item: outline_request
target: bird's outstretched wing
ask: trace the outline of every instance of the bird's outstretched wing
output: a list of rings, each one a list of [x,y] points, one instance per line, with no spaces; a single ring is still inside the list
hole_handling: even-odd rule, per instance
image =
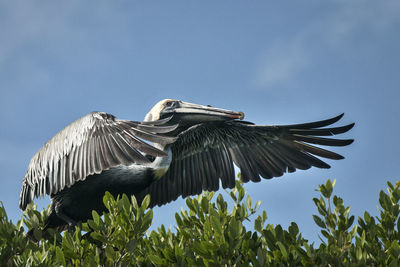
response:
[[[35,154],[30,163],[22,184],[19,206],[24,210],[28,203],[32,202],[34,197],[54,194],[78,181],[83,180],[88,176],[119,165],[129,165],[135,163],[150,163],[139,151],[155,156],[167,156],[164,152],[144,142],[140,138],[156,143],[165,144],[173,142],[176,138],[162,136],[162,134],[173,130],[178,126],[162,126],[168,119],[145,123],[116,119],[113,115],[101,112],[92,112],[70,124],[51,139]]]
[[[241,170],[241,181],[246,182],[251,181],[256,182],[261,181],[260,176],[267,179],[280,176],[287,172],[293,172],[297,169],[305,170],[313,166],[320,168],[330,168],[328,164],[315,156],[336,160],[344,158],[341,155],[310,144],[329,146],[346,146],[354,141],[350,139],[343,140],[323,137],[344,133],[353,127],[354,123],[342,127],[322,128],[338,121],[344,115],[342,114],[331,119],[309,123],[292,125],[272,126],[259,126],[251,123],[239,121],[229,121],[217,124],[208,123],[195,126],[180,134],[176,142],[170,145],[173,157],[170,167],[164,176],[150,185],[139,198],[143,197],[149,193],[151,197],[151,206],[160,205],[167,203],[176,199],[180,196],[184,197],[199,194],[202,190],[217,191],[221,180],[223,188],[233,188],[235,184],[234,163]]]

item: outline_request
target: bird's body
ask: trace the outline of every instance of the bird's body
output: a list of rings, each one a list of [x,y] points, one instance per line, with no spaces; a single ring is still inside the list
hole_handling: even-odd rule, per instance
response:
[[[38,196],[50,195],[52,200],[51,210],[46,227],[61,227],[90,219],[92,209],[100,213],[105,210],[102,200],[106,190],[115,195],[121,194],[134,195],[140,201],[148,193],[151,197],[151,206],[164,204],[174,200],[178,197],[199,194],[203,190],[214,191],[218,190],[221,182],[223,188],[232,188],[235,184],[234,164],[240,168],[242,181],[260,182],[260,176],[267,179],[300,169],[307,169],[313,166],[320,168],[329,168],[330,166],[315,156],[332,159],[342,159],[340,155],[310,144],[334,146],[349,145],[353,141],[319,137],[343,133],[352,128],[354,124],[332,128],[323,128],[339,120],[342,115],[328,120],[310,123],[282,126],[260,126],[236,119],[243,119],[243,113],[187,103],[180,101],[167,99],[157,103],[147,115],[144,122],[136,122],[120,120],[109,114],[98,112],[91,113],[69,125],[49,141],[32,159],[23,182],[20,199],[20,206],[22,210]],[[152,142],[151,146],[140,139]]]
[[[106,191],[116,196],[119,194],[136,195],[147,187],[152,182],[152,170],[149,168],[145,168],[139,165],[127,167],[118,167],[107,170],[99,174],[90,175],[83,181],[79,181],[69,188],[65,188],[58,193],[52,196],[51,216],[48,227],[52,228],[65,225],[66,223],[73,224],[78,221],[85,221],[91,217],[92,210],[96,210],[100,214],[105,211],[105,207],[103,203],[103,197]],[[59,219],[56,210],[59,207],[62,213],[69,217],[64,219]]]

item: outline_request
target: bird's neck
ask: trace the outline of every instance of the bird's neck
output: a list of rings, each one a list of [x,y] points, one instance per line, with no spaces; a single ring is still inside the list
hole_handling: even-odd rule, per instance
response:
[[[161,178],[168,170],[170,166],[170,164],[172,160],[172,154],[171,150],[168,145],[166,148],[158,146],[160,147],[156,147],[163,149],[168,155],[165,157],[156,157],[154,161],[152,162],[151,167],[153,170],[154,174],[154,178],[157,180]]]

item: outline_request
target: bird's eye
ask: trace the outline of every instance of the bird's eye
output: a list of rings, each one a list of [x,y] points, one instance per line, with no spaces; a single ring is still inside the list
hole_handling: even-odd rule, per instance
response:
[[[173,107],[175,105],[175,101],[170,101],[165,104],[167,107]]]

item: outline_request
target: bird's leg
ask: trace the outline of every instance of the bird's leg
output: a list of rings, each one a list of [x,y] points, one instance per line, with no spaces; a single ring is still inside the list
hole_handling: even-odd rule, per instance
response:
[[[77,223],[76,221],[66,215],[61,209],[59,205],[56,205],[55,208],[56,215],[61,219],[65,221],[69,225],[69,229],[73,229],[73,228]]]

